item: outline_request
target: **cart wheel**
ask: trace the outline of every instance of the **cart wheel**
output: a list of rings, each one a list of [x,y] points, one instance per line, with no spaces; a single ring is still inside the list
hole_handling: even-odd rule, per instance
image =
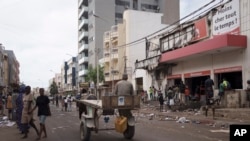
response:
[[[127,128],[123,134],[126,140],[127,139],[132,139],[134,135],[135,131],[135,126],[131,126],[127,125]]]
[[[85,125],[87,124],[81,123],[80,128],[80,137],[81,141],[89,141],[91,135],[91,131],[90,128],[89,128]]]

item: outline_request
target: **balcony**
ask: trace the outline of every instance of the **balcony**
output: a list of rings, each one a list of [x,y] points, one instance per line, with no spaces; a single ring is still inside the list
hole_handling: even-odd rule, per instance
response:
[[[82,19],[82,20],[79,26],[79,31],[84,25],[85,29],[88,25],[89,20],[87,19]]]
[[[84,7],[86,6],[82,7],[82,8],[79,14],[78,18],[81,18],[83,14],[86,14],[88,13],[88,7]],[[86,12],[87,13],[85,13],[85,12]]]
[[[87,75],[88,70],[80,70],[78,73],[79,76],[82,76]]]
[[[108,31],[104,33],[104,42],[109,42],[110,40],[110,31]]]
[[[110,58],[114,59],[118,59],[119,55],[118,54],[118,48],[113,48],[112,51],[112,57]]]
[[[86,56],[79,59],[79,64],[87,63],[88,61],[88,57]]]
[[[89,45],[87,44],[82,44],[81,47],[80,47],[78,52],[82,52],[88,50],[89,49]]]
[[[104,62],[109,62],[110,60],[110,52],[109,51],[105,51],[104,54]]]
[[[87,31],[83,31],[80,35],[79,37],[79,41],[80,41],[84,38],[88,38],[88,32]]]
[[[115,39],[117,39],[118,35],[118,26],[116,25],[111,27],[111,32],[110,37],[111,35],[112,40]]]

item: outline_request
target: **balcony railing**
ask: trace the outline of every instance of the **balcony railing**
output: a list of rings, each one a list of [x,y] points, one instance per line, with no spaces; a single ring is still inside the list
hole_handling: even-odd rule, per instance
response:
[[[79,52],[81,52],[85,50],[88,50],[89,49],[89,45],[87,44],[82,44],[80,48],[79,47]]]
[[[79,26],[79,31],[84,25],[87,26],[88,26],[88,21],[90,20],[86,19],[82,19],[82,20]]]
[[[80,35],[79,37],[79,41],[80,41],[84,38],[88,37],[88,32],[87,31],[83,31]]]
[[[83,14],[83,13],[87,12],[88,14],[88,7],[86,7],[84,6],[80,12],[79,15],[79,19]]]
[[[88,57],[86,56],[79,59],[79,64],[86,63],[88,62]]]
[[[104,33],[104,42],[109,42],[110,40],[110,31],[108,31]]]

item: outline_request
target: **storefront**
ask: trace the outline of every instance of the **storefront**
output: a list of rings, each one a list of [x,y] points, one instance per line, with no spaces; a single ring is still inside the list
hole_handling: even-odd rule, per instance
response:
[[[181,77],[182,79],[181,75],[182,76],[181,74],[175,74],[173,75],[168,75],[167,78],[167,87],[171,87],[177,85],[178,86],[182,80]]]
[[[233,89],[243,89],[243,86],[242,81],[243,83],[242,74],[242,66],[234,66],[236,67],[232,67],[216,69],[214,71],[214,78],[216,82],[218,82],[216,86],[214,87],[218,88],[219,86],[219,82],[220,84],[221,80],[225,79],[229,82],[230,82],[232,90]]]

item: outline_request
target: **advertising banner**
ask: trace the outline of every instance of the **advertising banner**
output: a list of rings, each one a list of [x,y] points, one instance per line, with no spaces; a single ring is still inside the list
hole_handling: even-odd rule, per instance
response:
[[[232,1],[226,4],[222,7],[218,8],[218,10],[213,17],[212,22],[212,33],[213,35],[230,34],[234,34],[236,35],[240,33],[240,15],[239,4],[239,0],[232,0]]]

